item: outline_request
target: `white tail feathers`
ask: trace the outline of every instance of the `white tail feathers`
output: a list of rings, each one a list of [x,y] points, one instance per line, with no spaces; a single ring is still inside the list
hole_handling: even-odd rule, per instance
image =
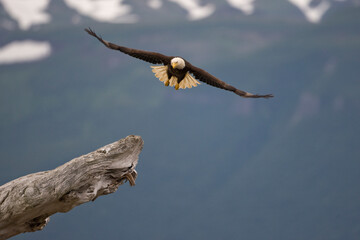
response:
[[[151,66],[153,74],[154,72],[155,74],[155,75],[160,81],[166,83],[164,82],[168,80],[167,69],[169,68],[166,66]]]
[[[195,87],[199,84],[200,84],[200,82],[193,78],[189,72],[187,72],[184,78],[179,84],[179,88],[182,89],[190,88]],[[165,83],[168,79],[167,71],[168,67],[166,66],[151,66],[152,70],[155,74],[155,75],[160,81]],[[172,76],[169,80],[169,86],[175,86],[177,82],[177,78],[174,76]]]
[[[195,79],[192,76],[189,72],[187,72],[183,80],[180,82],[179,87],[181,89],[196,87],[196,86],[201,83],[199,82]]]
[[[177,78],[173,76],[172,76],[169,81],[169,86],[174,87],[177,83]]]

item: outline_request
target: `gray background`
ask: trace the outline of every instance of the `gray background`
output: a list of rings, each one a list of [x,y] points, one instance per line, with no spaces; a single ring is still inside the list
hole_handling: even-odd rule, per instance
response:
[[[50,23],[36,26],[28,30],[0,28],[0,47],[13,40],[30,39],[51,42],[52,54],[44,60],[0,66],[0,185],[28,173],[51,169],[81,155],[131,134],[141,135],[145,143],[137,168],[139,175],[136,187],[123,186],[115,193],[80,206],[67,213],[54,215],[43,231],[18,235],[15,239],[246,239],[358,239],[360,235],[360,150],[359,146],[360,134],[360,9],[354,1],[334,2],[319,24],[310,24],[296,7],[285,1],[256,1],[255,13],[248,16],[220,1],[214,1],[217,10],[210,17],[197,21],[187,21],[185,9],[166,1],[160,10],[149,9],[144,1],[127,2],[139,17],[139,22],[132,24],[102,23],[80,15],[60,1],[52,1],[47,12],[53,17]],[[108,49],[82,30],[89,26],[107,40],[127,46],[181,56],[232,85],[254,93],[274,93],[274,99],[244,99],[234,94],[203,84],[196,88],[176,91],[166,87],[154,77],[149,64]],[[0,21],[12,21],[4,9],[0,7]],[[79,19],[75,25],[71,20],[75,16]]]

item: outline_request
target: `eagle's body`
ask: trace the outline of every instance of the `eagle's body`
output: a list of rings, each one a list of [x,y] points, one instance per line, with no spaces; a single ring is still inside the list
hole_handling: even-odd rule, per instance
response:
[[[187,61],[180,57],[168,56],[159,53],[129,48],[111,43],[104,40],[98,36],[90,29],[85,29],[86,32],[95,37],[107,47],[114,50],[118,50],[126,54],[131,56],[153,64],[162,64],[162,66],[151,66],[155,76],[167,86],[173,86],[176,90],[195,87],[200,83],[196,79],[218,88],[231,91],[240,96],[250,98],[269,98],[274,96],[271,94],[261,95],[253,94],[240,90],[224,82],[200,68],[194,66]]]
[[[185,62],[182,58],[178,57],[175,57],[171,59],[170,64],[162,66],[151,66],[155,75],[160,81],[164,82],[165,86],[174,86],[177,91],[180,87],[182,89],[196,87],[200,82],[193,78],[189,72],[185,67]]]
[[[193,78],[189,72],[181,71],[173,71],[175,70],[171,66],[150,66],[154,69],[152,71],[154,72],[156,77],[161,81],[164,82],[165,86],[174,86],[176,90],[177,89],[182,89],[195,87],[199,84],[200,84],[198,81]]]

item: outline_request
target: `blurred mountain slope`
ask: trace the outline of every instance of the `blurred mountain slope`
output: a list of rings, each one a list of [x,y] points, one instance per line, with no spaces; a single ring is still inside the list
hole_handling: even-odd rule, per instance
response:
[[[135,188],[125,189],[68,213],[53,216],[50,224],[43,231],[30,234],[37,239],[90,238],[117,238],[118,232],[131,238],[182,239],[186,236],[191,239],[239,239],[354,239],[359,233],[359,191],[357,187],[359,180],[359,102],[359,60],[360,36],[357,30],[360,22],[359,8],[346,7],[330,10],[321,24],[313,25],[300,18],[283,19],[264,15],[245,16],[234,14],[223,18],[220,11],[202,21],[191,22],[174,20],[159,22],[140,22],[130,25],[120,25],[100,23],[84,18],[76,25],[69,25],[72,13],[59,11],[65,5],[51,2],[52,21],[38,29],[27,32],[0,30],[6,33],[0,43],[16,38],[47,39],[53,47],[52,55],[46,59],[31,63],[0,66],[0,151],[1,167],[0,182],[4,183],[25,174],[55,167],[72,158],[129,134],[140,134],[146,142],[139,163],[139,177]],[[230,92],[226,92],[203,84],[194,89],[179,91],[166,87],[154,77],[148,64],[107,49],[82,30],[89,25],[107,40],[127,46],[182,56],[232,85],[256,93],[274,93],[274,99],[243,99]],[[29,234],[15,237],[19,239],[29,238]]]

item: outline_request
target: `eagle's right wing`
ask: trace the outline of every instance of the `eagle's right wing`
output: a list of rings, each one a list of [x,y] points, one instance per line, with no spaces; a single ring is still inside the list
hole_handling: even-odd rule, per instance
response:
[[[249,98],[270,98],[274,96],[271,94],[267,94],[263,95],[253,94],[236,88],[224,82],[202,69],[194,66],[188,62],[186,62],[186,66],[189,72],[193,74],[195,78],[212,86],[222,89],[234,92],[236,94],[242,97]]]
[[[93,31],[89,28],[84,30],[91,35],[98,39],[101,42],[107,47],[114,50],[118,50],[133,57],[137,58],[150,63],[155,64],[162,64],[166,65],[170,63],[172,57],[166,56],[162,54],[154,52],[147,51],[129,48],[122,46],[117,45],[104,40],[100,37]]]

